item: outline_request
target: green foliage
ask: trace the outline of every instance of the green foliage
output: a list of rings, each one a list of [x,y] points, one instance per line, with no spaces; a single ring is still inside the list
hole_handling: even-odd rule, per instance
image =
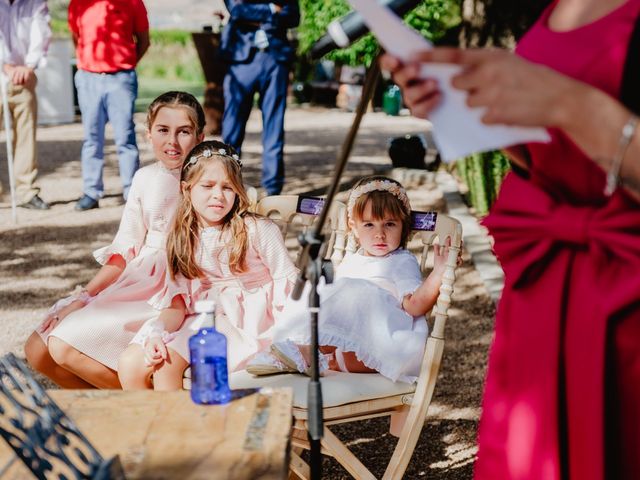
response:
[[[166,81],[180,81],[190,83],[200,82],[204,86],[204,76],[196,50],[192,40],[190,32],[178,30],[150,30],[150,36],[151,46],[137,67],[138,75],[142,78],[161,78]]]
[[[70,38],[71,36],[68,26],[67,19],[55,18],[51,17],[50,25],[52,33],[55,37],[59,37]]]
[[[150,30],[150,36],[151,46],[136,68],[139,79],[139,94],[136,109],[143,112],[149,103],[158,95],[168,90],[184,90],[202,96],[205,84],[204,74],[190,32],[177,30]]]
[[[501,183],[510,168],[509,163],[505,155],[499,151],[493,151],[473,155],[457,161],[456,164],[457,171],[462,181],[467,185],[468,189],[469,201],[479,215],[486,215],[496,198],[500,188]]]
[[[444,36],[447,30],[460,24],[461,20],[459,1],[455,0],[425,0],[405,16],[405,20],[409,25],[431,41],[436,41]],[[331,21],[344,15],[350,11],[350,7],[345,0],[300,0],[300,6],[302,14],[301,24],[298,29],[299,53],[304,56],[319,38],[326,33],[327,26]],[[370,65],[378,49],[378,43],[372,35],[367,34],[348,48],[337,50],[328,54],[326,58],[344,64],[353,66],[360,65]]]
[[[158,30],[152,29],[150,32],[150,40],[152,45],[162,46],[173,45],[187,46],[192,44],[192,40],[191,33],[187,31],[171,29],[169,30]]]

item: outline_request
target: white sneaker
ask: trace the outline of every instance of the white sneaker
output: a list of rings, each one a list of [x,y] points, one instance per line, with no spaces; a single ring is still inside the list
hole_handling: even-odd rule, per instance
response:
[[[283,363],[273,354],[267,351],[263,351],[258,353],[246,364],[246,371],[251,374],[256,376],[260,376],[276,374],[297,373],[297,369],[292,369]]]
[[[281,362],[289,368],[295,371],[311,376],[311,370],[310,365],[308,365],[298,346],[289,339],[280,342],[276,342],[271,345],[271,353]],[[321,353],[319,355],[319,363],[320,375],[322,375],[329,367],[327,359],[325,355]]]

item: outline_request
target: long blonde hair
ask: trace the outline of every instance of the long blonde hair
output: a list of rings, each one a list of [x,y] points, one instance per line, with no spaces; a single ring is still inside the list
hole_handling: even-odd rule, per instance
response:
[[[387,215],[392,218],[400,220],[402,224],[402,230],[400,244],[402,248],[406,247],[412,227],[410,208],[407,201],[406,205],[401,201],[399,197],[388,191],[376,189],[360,194],[354,199],[352,209],[349,213],[353,220],[362,220],[367,203],[371,201],[371,212],[374,220],[383,220]],[[399,186],[404,192],[404,189],[400,183],[393,179],[379,175],[364,177],[355,184],[352,190],[352,196],[357,188],[373,182],[389,182]]]
[[[218,141],[205,141],[194,147],[187,157],[181,171],[182,198],[176,212],[171,230],[168,236],[167,245],[168,268],[172,279],[179,273],[189,279],[200,278],[204,274],[196,259],[196,252],[198,247],[201,225],[191,201],[190,189],[202,178],[205,166],[213,162],[221,162],[236,196],[233,206],[222,223],[222,233],[229,231],[227,237],[232,240],[227,246],[230,270],[235,273],[246,272],[246,255],[249,243],[245,218],[254,215],[248,211],[250,202],[242,180],[241,166],[233,147]]]

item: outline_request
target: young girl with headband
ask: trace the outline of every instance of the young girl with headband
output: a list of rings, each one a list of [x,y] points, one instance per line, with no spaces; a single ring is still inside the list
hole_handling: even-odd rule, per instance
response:
[[[118,358],[143,324],[159,313],[146,302],[163,287],[166,271],[166,237],[180,197],[179,178],[183,162],[193,147],[202,140],[205,118],[203,110],[197,99],[187,92],[170,91],[158,96],[149,107],[147,117],[147,134],[157,161],[138,170],[133,179],[118,231],[112,243],[94,252],[95,257],[103,266],[91,281],[70,296],[57,302],[49,311],[44,321],[28,340],[25,346],[26,357],[32,367],[49,377],[63,388],[120,388],[116,371]]]
[[[271,330],[296,279],[297,271],[289,257],[279,228],[271,221],[248,212],[249,200],[243,185],[240,160],[232,147],[218,141],[206,141],[197,146],[190,154],[182,169],[181,178],[182,197],[167,243],[168,268],[170,275],[164,289],[150,300],[157,309],[169,308],[176,298],[182,298],[190,314],[197,300],[215,300],[217,307],[216,328],[228,338],[228,368],[232,371],[242,366],[244,361],[271,342]],[[174,390],[182,388],[182,378],[189,361],[188,339],[201,328],[195,315],[188,315],[182,327],[182,318],[162,316],[144,326],[119,360],[118,373],[124,389],[154,388],[158,390]]]
[[[328,368],[341,371],[360,372],[378,372],[395,381],[413,382],[418,376],[428,330],[424,315],[432,308],[437,299],[448,253],[448,247],[435,245],[434,269],[423,282],[418,262],[414,255],[405,249],[411,229],[411,209],[405,189],[397,181],[381,176],[371,176],[360,181],[351,191],[348,202],[349,226],[360,247],[358,251],[345,257],[337,269],[334,283],[323,288],[320,293],[319,342],[322,354],[320,358],[321,370]],[[304,292],[300,301],[289,301],[285,309],[283,321],[274,328],[274,342],[269,351],[257,354],[248,364],[247,370],[255,375],[285,372],[308,372],[311,357],[307,296]]]

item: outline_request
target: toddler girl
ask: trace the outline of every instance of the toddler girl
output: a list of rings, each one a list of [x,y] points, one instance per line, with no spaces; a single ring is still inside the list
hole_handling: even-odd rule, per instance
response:
[[[436,302],[448,252],[448,247],[434,246],[435,256],[434,269],[423,282],[417,258],[405,249],[411,229],[411,209],[405,189],[394,180],[380,176],[371,176],[360,181],[351,191],[348,202],[348,224],[360,247],[358,251],[346,256],[337,269],[334,283],[320,289],[321,303],[319,322],[319,344],[324,355],[320,355],[321,368],[355,372],[378,372],[395,381],[414,382],[419,374],[428,328],[424,316]],[[300,301],[290,300],[285,308],[282,321],[274,331],[274,342],[269,353],[261,352],[249,362],[247,370],[255,375],[288,371],[307,373],[310,362],[310,332],[307,296],[304,292]]]
[[[199,103],[192,95],[182,92],[167,92],[153,101],[148,110],[147,119],[147,133],[157,162],[138,170],[134,177],[118,231],[112,244],[94,252],[94,256],[103,266],[93,279],[83,288],[54,305],[41,325],[30,337],[25,346],[26,358],[32,366],[65,388],[120,388],[116,370],[118,358],[144,322],[159,314],[147,301],[164,286],[166,270],[166,238],[180,195],[179,183],[180,169],[188,152],[203,139],[204,113]],[[181,300],[177,299],[174,308],[182,309]]]
[[[241,366],[246,359],[271,342],[271,328],[295,282],[297,271],[290,259],[279,229],[272,221],[248,212],[249,201],[242,182],[241,165],[233,148],[220,142],[208,141],[197,146],[190,154],[182,169],[181,179],[182,197],[167,244],[168,266],[171,277],[163,290],[151,300],[157,308],[169,307],[176,298],[183,298],[190,314],[197,300],[215,300],[217,307],[216,328],[228,337],[228,367],[231,372]],[[153,388],[160,390],[173,390],[182,388],[182,376],[189,363],[188,339],[200,328],[196,315],[190,315],[177,333],[171,333],[180,326],[179,320],[167,317],[152,320],[141,330],[120,360],[118,370],[123,388],[151,388],[153,375]]]

